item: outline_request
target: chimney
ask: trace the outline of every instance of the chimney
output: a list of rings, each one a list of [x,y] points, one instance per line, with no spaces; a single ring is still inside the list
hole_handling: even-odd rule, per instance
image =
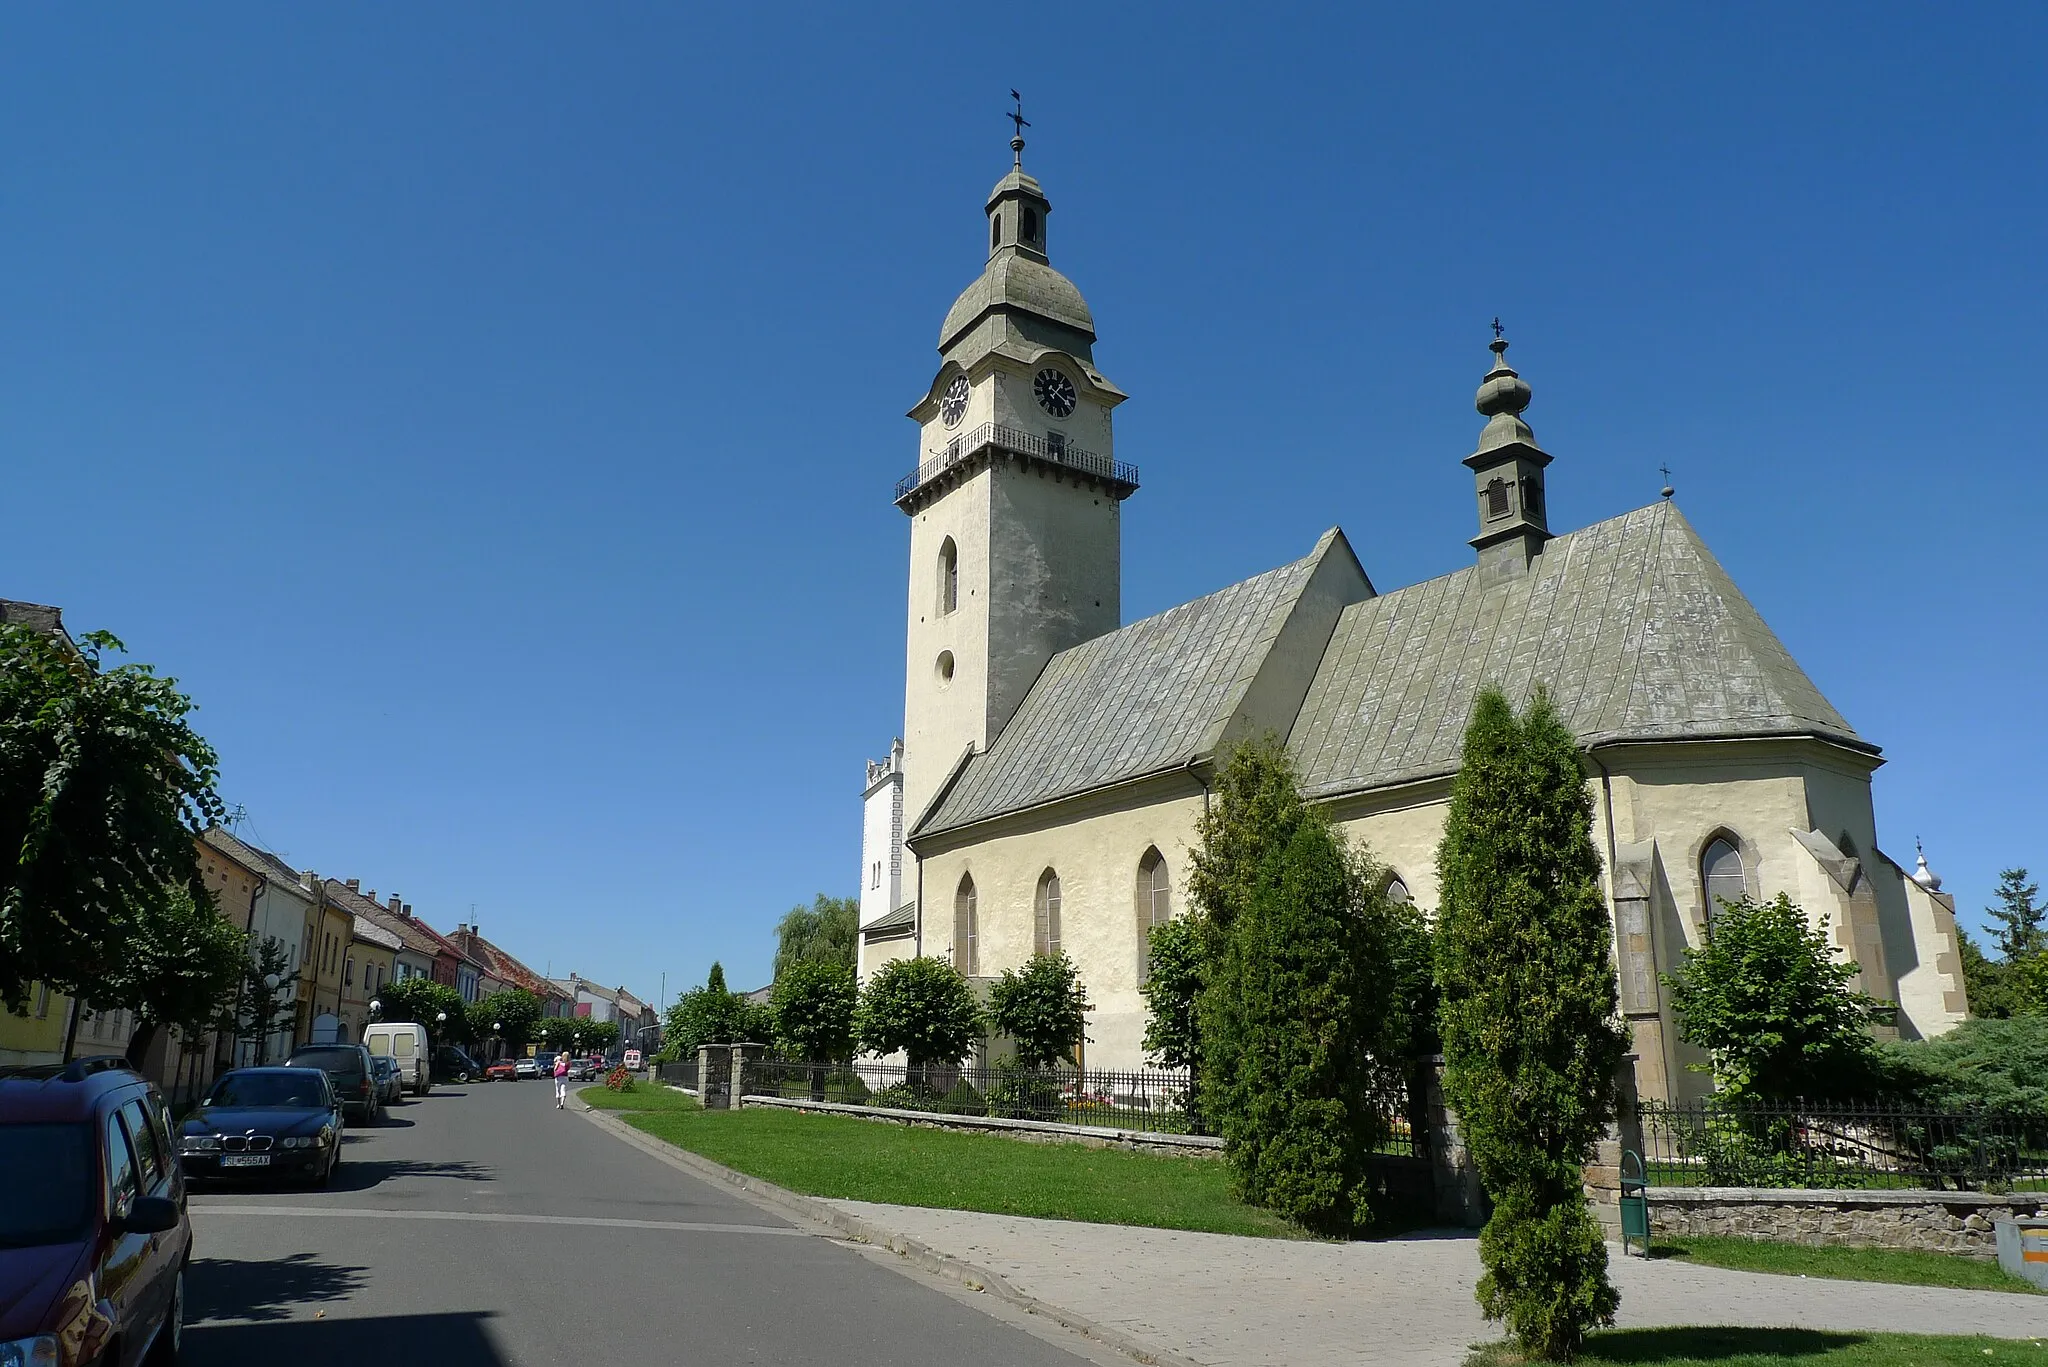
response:
[[[312,870],[305,870],[300,872],[300,883],[303,888],[310,891],[316,888],[321,884],[318,874]]]
[[[394,893],[389,896],[387,910],[395,913],[400,912],[402,905],[400,896]]]
[[[352,878],[345,881],[345,885],[348,890],[352,892],[360,892],[360,879]]]
[[[410,904],[403,904],[400,909],[400,915],[409,920],[412,918],[412,909]]]

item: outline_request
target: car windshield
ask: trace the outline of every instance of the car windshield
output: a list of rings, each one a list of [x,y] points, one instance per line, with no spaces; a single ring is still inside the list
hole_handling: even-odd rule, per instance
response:
[[[205,1098],[204,1106],[215,1108],[300,1108],[323,1109],[329,1105],[323,1078],[314,1074],[296,1078],[287,1073],[242,1073],[230,1072],[219,1079]]]
[[[318,1068],[329,1071],[362,1071],[362,1057],[355,1048],[341,1048],[336,1047],[298,1050],[291,1056],[290,1063],[293,1067]]]
[[[28,1247],[74,1241],[85,1236],[92,1214],[96,1169],[89,1128],[81,1124],[19,1124],[0,1125],[0,1173],[34,1174],[33,1182],[8,1182],[9,1198],[0,1202],[0,1248]]]

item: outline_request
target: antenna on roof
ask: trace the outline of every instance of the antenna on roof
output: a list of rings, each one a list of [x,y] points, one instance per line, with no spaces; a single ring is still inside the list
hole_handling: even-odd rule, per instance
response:
[[[224,815],[225,821],[231,832],[238,833],[238,827],[247,820],[247,810],[243,804],[235,804],[227,809]]]

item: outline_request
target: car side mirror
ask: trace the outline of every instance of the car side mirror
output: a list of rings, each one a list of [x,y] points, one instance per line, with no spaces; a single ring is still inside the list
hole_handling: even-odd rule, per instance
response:
[[[167,1232],[176,1229],[180,1220],[180,1211],[175,1201],[165,1197],[141,1196],[134,1199],[127,1213],[114,1222],[119,1233],[152,1234]]]

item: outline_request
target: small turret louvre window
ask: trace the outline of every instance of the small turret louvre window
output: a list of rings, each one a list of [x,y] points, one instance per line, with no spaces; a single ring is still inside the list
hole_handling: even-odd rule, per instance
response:
[[[1039,219],[1037,211],[1027,206],[1022,209],[1021,220],[1020,239],[1027,241],[1035,241],[1039,234]]]
[[[943,542],[939,552],[939,596],[938,611],[941,616],[956,611],[958,604],[958,553],[956,544],[949,536]]]
[[[995,249],[1001,245],[1001,222],[1000,215],[991,217],[991,250]]]
[[[955,897],[954,968],[965,976],[978,975],[978,935],[976,890],[971,876],[963,876]]]
[[[1507,482],[1503,478],[1496,476],[1486,486],[1487,515],[1489,519],[1505,517],[1511,512]]]
[[[1034,953],[1042,955],[1052,955],[1060,952],[1061,883],[1056,872],[1048,868],[1038,882],[1035,898],[1035,924]]]
[[[1737,845],[1727,836],[1717,836],[1704,850],[1701,859],[1701,873],[1705,896],[1705,909],[1709,924],[1720,913],[1723,901],[1738,902],[1746,895],[1745,871],[1741,853]]]

